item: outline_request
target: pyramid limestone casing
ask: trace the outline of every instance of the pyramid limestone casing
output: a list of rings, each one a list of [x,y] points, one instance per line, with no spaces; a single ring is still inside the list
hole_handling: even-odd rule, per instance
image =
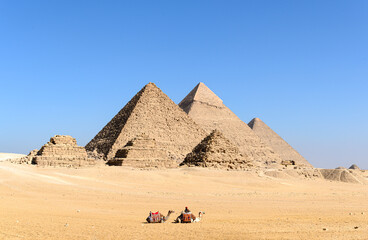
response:
[[[265,164],[270,165],[275,163],[280,164],[282,160],[278,154],[277,154],[268,146],[251,130],[247,124],[242,121],[228,108],[224,105],[221,99],[202,83],[199,83],[178,105],[200,126],[205,130],[208,134],[215,129],[217,129],[222,132],[224,136],[235,144],[239,148],[241,152],[249,157],[249,159],[255,162],[255,164],[261,165]]]
[[[281,158],[285,161],[291,160],[295,161],[296,165],[312,167],[312,165],[304,158],[293,148],[284,140],[268,126],[261,120],[259,118],[255,118],[249,122],[249,126],[261,139],[277,153],[279,154]]]
[[[56,135],[50,139],[50,141],[43,146],[41,148],[32,158],[32,163],[43,166],[51,166],[76,167],[94,165],[96,161],[88,158],[87,153],[84,147],[78,146],[76,141],[73,137],[64,135]]]
[[[206,134],[196,123],[165,94],[153,83],[149,83],[131,99],[119,113],[85,146],[88,151],[92,151],[96,149],[99,153],[103,153],[107,159],[112,159],[118,150],[124,147],[128,141],[144,133],[151,138],[153,138],[166,149],[169,157],[172,161],[181,162],[184,158],[193,148],[197,144],[203,139]]]
[[[215,129],[213,132],[201,141],[201,143],[196,146],[191,153],[188,154],[185,159],[180,165],[196,166],[207,167],[211,167],[229,169],[248,169],[251,165],[248,157],[241,154],[238,147],[236,146],[230,141],[224,137],[222,133]]]

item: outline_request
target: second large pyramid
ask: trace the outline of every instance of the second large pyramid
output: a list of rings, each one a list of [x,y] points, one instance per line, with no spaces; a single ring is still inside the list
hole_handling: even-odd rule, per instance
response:
[[[280,164],[282,160],[280,156],[277,154],[260,139],[250,128],[247,124],[242,121],[228,108],[224,105],[222,100],[207,87],[204,83],[199,83],[178,105],[201,127],[205,130],[208,134],[215,129],[220,130],[226,138],[230,139],[235,144],[239,147],[240,151],[248,156],[250,160],[261,165],[266,164],[264,165]]]

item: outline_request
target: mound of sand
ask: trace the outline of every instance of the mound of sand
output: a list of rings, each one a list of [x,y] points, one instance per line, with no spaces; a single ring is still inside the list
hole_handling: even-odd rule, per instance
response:
[[[7,153],[0,153],[0,161],[4,161],[13,159],[17,159],[27,156],[23,154]]]

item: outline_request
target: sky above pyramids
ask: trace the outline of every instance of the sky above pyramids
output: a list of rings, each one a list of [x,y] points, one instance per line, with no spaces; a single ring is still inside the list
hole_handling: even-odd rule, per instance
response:
[[[147,82],[153,82],[178,104],[198,82],[203,82],[223,100],[225,104],[246,123],[258,116],[316,167],[348,167],[355,162],[359,167],[368,169],[366,152],[368,129],[368,26],[368,1],[214,1],[34,1],[3,1],[0,6],[0,91],[0,152],[26,153],[35,148],[39,148],[55,134],[71,134],[83,147]]]

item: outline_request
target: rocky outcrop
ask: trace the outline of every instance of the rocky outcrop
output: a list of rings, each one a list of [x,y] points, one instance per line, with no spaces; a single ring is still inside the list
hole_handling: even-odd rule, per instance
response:
[[[86,145],[87,151],[93,151],[96,149],[98,153],[103,153],[108,161],[114,158],[118,150],[122,149],[130,140],[144,133],[148,136],[157,140],[166,150],[169,158],[174,163],[181,162],[188,153],[205,137],[206,133],[181,109],[165,94],[153,83],[149,83],[131,99],[119,113]]]
[[[36,164],[42,166],[51,166],[74,167],[89,166],[95,164],[95,159],[88,159],[87,153],[84,147],[78,146],[76,140],[70,136],[56,135],[50,139],[50,141],[43,146],[32,159],[32,164]]]
[[[166,150],[161,146],[157,143],[155,139],[151,138],[144,134],[141,135],[133,139],[127,143],[125,147],[117,151],[114,159],[108,161],[107,165],[124,166],[130,166],[140,168],[166,168],[175,167],[178,165],[169,159]]]
[[[211,134],[202,140],[201,143],[196,146],[191,153],[188,154],[185,159],[180,165],[196,166],[205,167],[209,167],[227,169],[246,169],[252,166],[247,156],[240,153],[239,148],[226,138],[225,138],[223,134],[217,130],[213,130]]]

